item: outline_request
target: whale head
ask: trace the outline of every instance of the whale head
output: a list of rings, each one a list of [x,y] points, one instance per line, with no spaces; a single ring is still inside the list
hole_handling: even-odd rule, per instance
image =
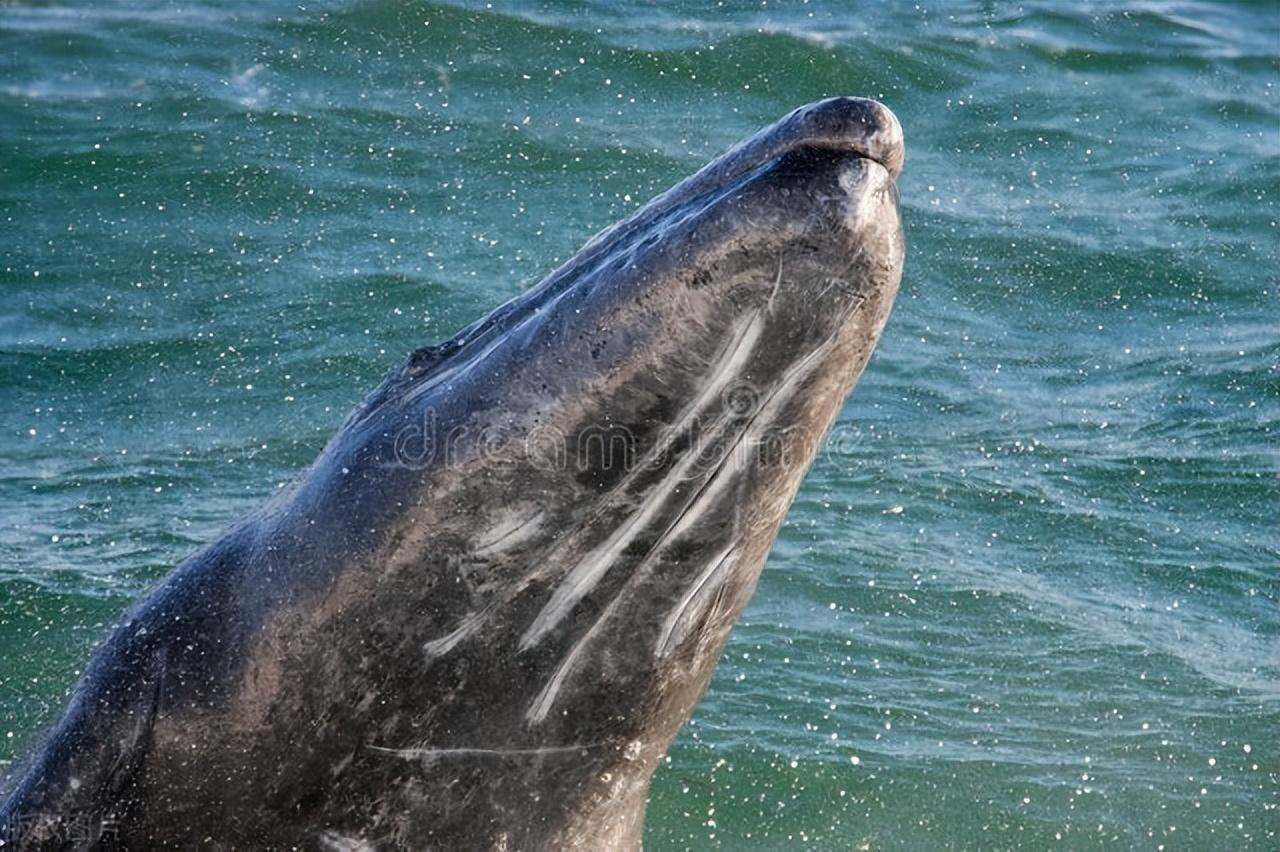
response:
[[[122,846],[230,845],[337,848],[637,848],[650,776],[706,687],[731,628],[746,605],[800,482],[876,344],[898,288],[905,253],[895,180],[903,165],[902,131],[892,112],[872,100],[836,98],[805,106],[744,141],[609,229],[539,284],[443,342],[417,350],[363,402],[298,481],[180,566],[130,612],[89,664],[65,715],[21,774],[0,816],[34,814],[48,826],[71,815],[109,815]]]
[[[892,112],[873,100],[836,97],[800,108],[732,149],[590,242],[542,283],[442,344],[418,351],[373,394],[331,446],[328,470],[347,469],[343,484],[364,502],[334,515],[332,522],[376,530],[377,572],[340,578],[368,621],[408,608],[414,618],[396,619],[394,671],[411,670],[429,689],[406,687],[402,678],[375,688],[411,719],[410,703],[439,694],[418,726],[391,726],[360,762],[407,762],[397,772],[447,773],[454,785],[407,792],[398,806],[413,826],[438,826],[465,801],[490,800],[497,811],[539,799],[547,823],[522,839],[607,845],[638,836],[649,776],[706,687],[731,627],[744,608],[799,484],[877,342],[898,288],[905,253],[895,180],[904,165],[903,132]],[[335,648],[353,612],[330,613]]]

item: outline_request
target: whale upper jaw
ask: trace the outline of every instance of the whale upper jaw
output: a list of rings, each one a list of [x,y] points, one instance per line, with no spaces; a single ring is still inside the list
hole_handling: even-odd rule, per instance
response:
[[[823,150],[850,154],[877,164],[884,169],[890,183],[901,173],[905,159],[904,135],[898,119],[889,108],[874,100],[848,96],[830,98],[803,106],[732,147],[698,171],[655,198],[630,216],[596,234],[577,254],[549,276],[538,289],[585,272],[615,245],[659,222],[677,208],[688,206],[691,201],[725,191],[751,173],[802,149]]]
[[[852,154],[879,164],[893,180],[901,173],[905,159],[904,137],[900,122],[890,109],[874,100],[854,97],[835,97],[803,106],[734,146],[629,218],[601,234],[624,229],[633,222],[640,222],[682,199],[728,185],[749,171],[803,148],[825,149]]]
[[[799,108],[770,127],[741,144],[741,151],[734,149],[726,157],[742,156],[744,162],[762,162],[803,146],[834,149],[849,152],[879,164],[895,179],[901,173],[905,159],[903,131],[897,118],[889,108],[874,100],[852,97],[835,97]]]

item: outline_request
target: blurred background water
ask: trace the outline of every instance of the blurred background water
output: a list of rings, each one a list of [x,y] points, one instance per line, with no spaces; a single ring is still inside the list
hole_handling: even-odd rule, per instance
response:
[[[806,482],[708,694],[654,779],[646,836],[649,848],[1280,848],[1280,4],[1214,3],[460,2],[174,2],[0,3],[0,760],[10,761],[55,713],[92,646],[135,595],[306,466],[349,409],[409,350],[449,334],[536,281],[587,239],[735,141],[804,102],[839,93],[877,97],[893,107],[907,132],[908,164],[900,183],[909,250],[904,286],[878,352]]]

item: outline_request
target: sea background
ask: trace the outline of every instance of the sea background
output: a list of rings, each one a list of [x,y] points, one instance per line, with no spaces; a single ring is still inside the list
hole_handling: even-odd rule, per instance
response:
[[[744,136],[811,99],[850,93],[883,99],[905,126],[908,165],[899,182],[909,250],[902,290],[878,351],[807,479],[707,695],[654,779],[645,839],[649,849],[1280,848],[1280,3],[412,2],[139,2],[0,3],[0,760],[10,761],[57,711],[90,650],[133,598],[306,466],[349,410],[407,351],[450,334],[538,280],[591,236]]]

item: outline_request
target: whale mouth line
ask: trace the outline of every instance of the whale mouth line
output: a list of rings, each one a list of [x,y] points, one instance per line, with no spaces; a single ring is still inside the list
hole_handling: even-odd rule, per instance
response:
[[[759,176],[770,172],[790,158],[807,155],[817,157],[840,158],[849,161],[856,158],[874,164],[884,170],[892,182],[901,172],[901,147],[879,150],[884,147],[868,143],[866,137],[833,135],[802,135],[771,150],[762,151],[755,157],[740,163],[736,169],[722,176],[690,197],[678,208],[666,211],[659,221],[682,208],[686,211],[709,207],[718,201],[728,197]]]
[[[799,141],[782,153],[779,157],[807,148],[822,151],[831,151],[856,157],[878,165],[889,173],[890,179],[895,179],[899,170],[892,164],[889,157],[884,154],[874,154],[862,146],[848,139],[836,137],[825,137],[823,138],[807,138]]]
[[[877,165],[886,172],[889,180],[894,181],[902,171],[903,159],[903,150],[900,142],[880,140],[876,138],[882,132],[878,130],[867,134],[800,135],[772,151],[761,152],[760,159],[747,169],[748,173],[764,170],[789,157],[806,151],[834,156],[857,158]],[[731,177],[729,183],[736,182]]]
[[[829,149],[850,153],[879,164],[895,180],[905,165],[904,135],[899,121],[892,111],[879,102],[854,98],[834,98],[796,111],[781,122],[777,141],[757,152],[767,159],[774,155],[782,155],[801,147]]]

